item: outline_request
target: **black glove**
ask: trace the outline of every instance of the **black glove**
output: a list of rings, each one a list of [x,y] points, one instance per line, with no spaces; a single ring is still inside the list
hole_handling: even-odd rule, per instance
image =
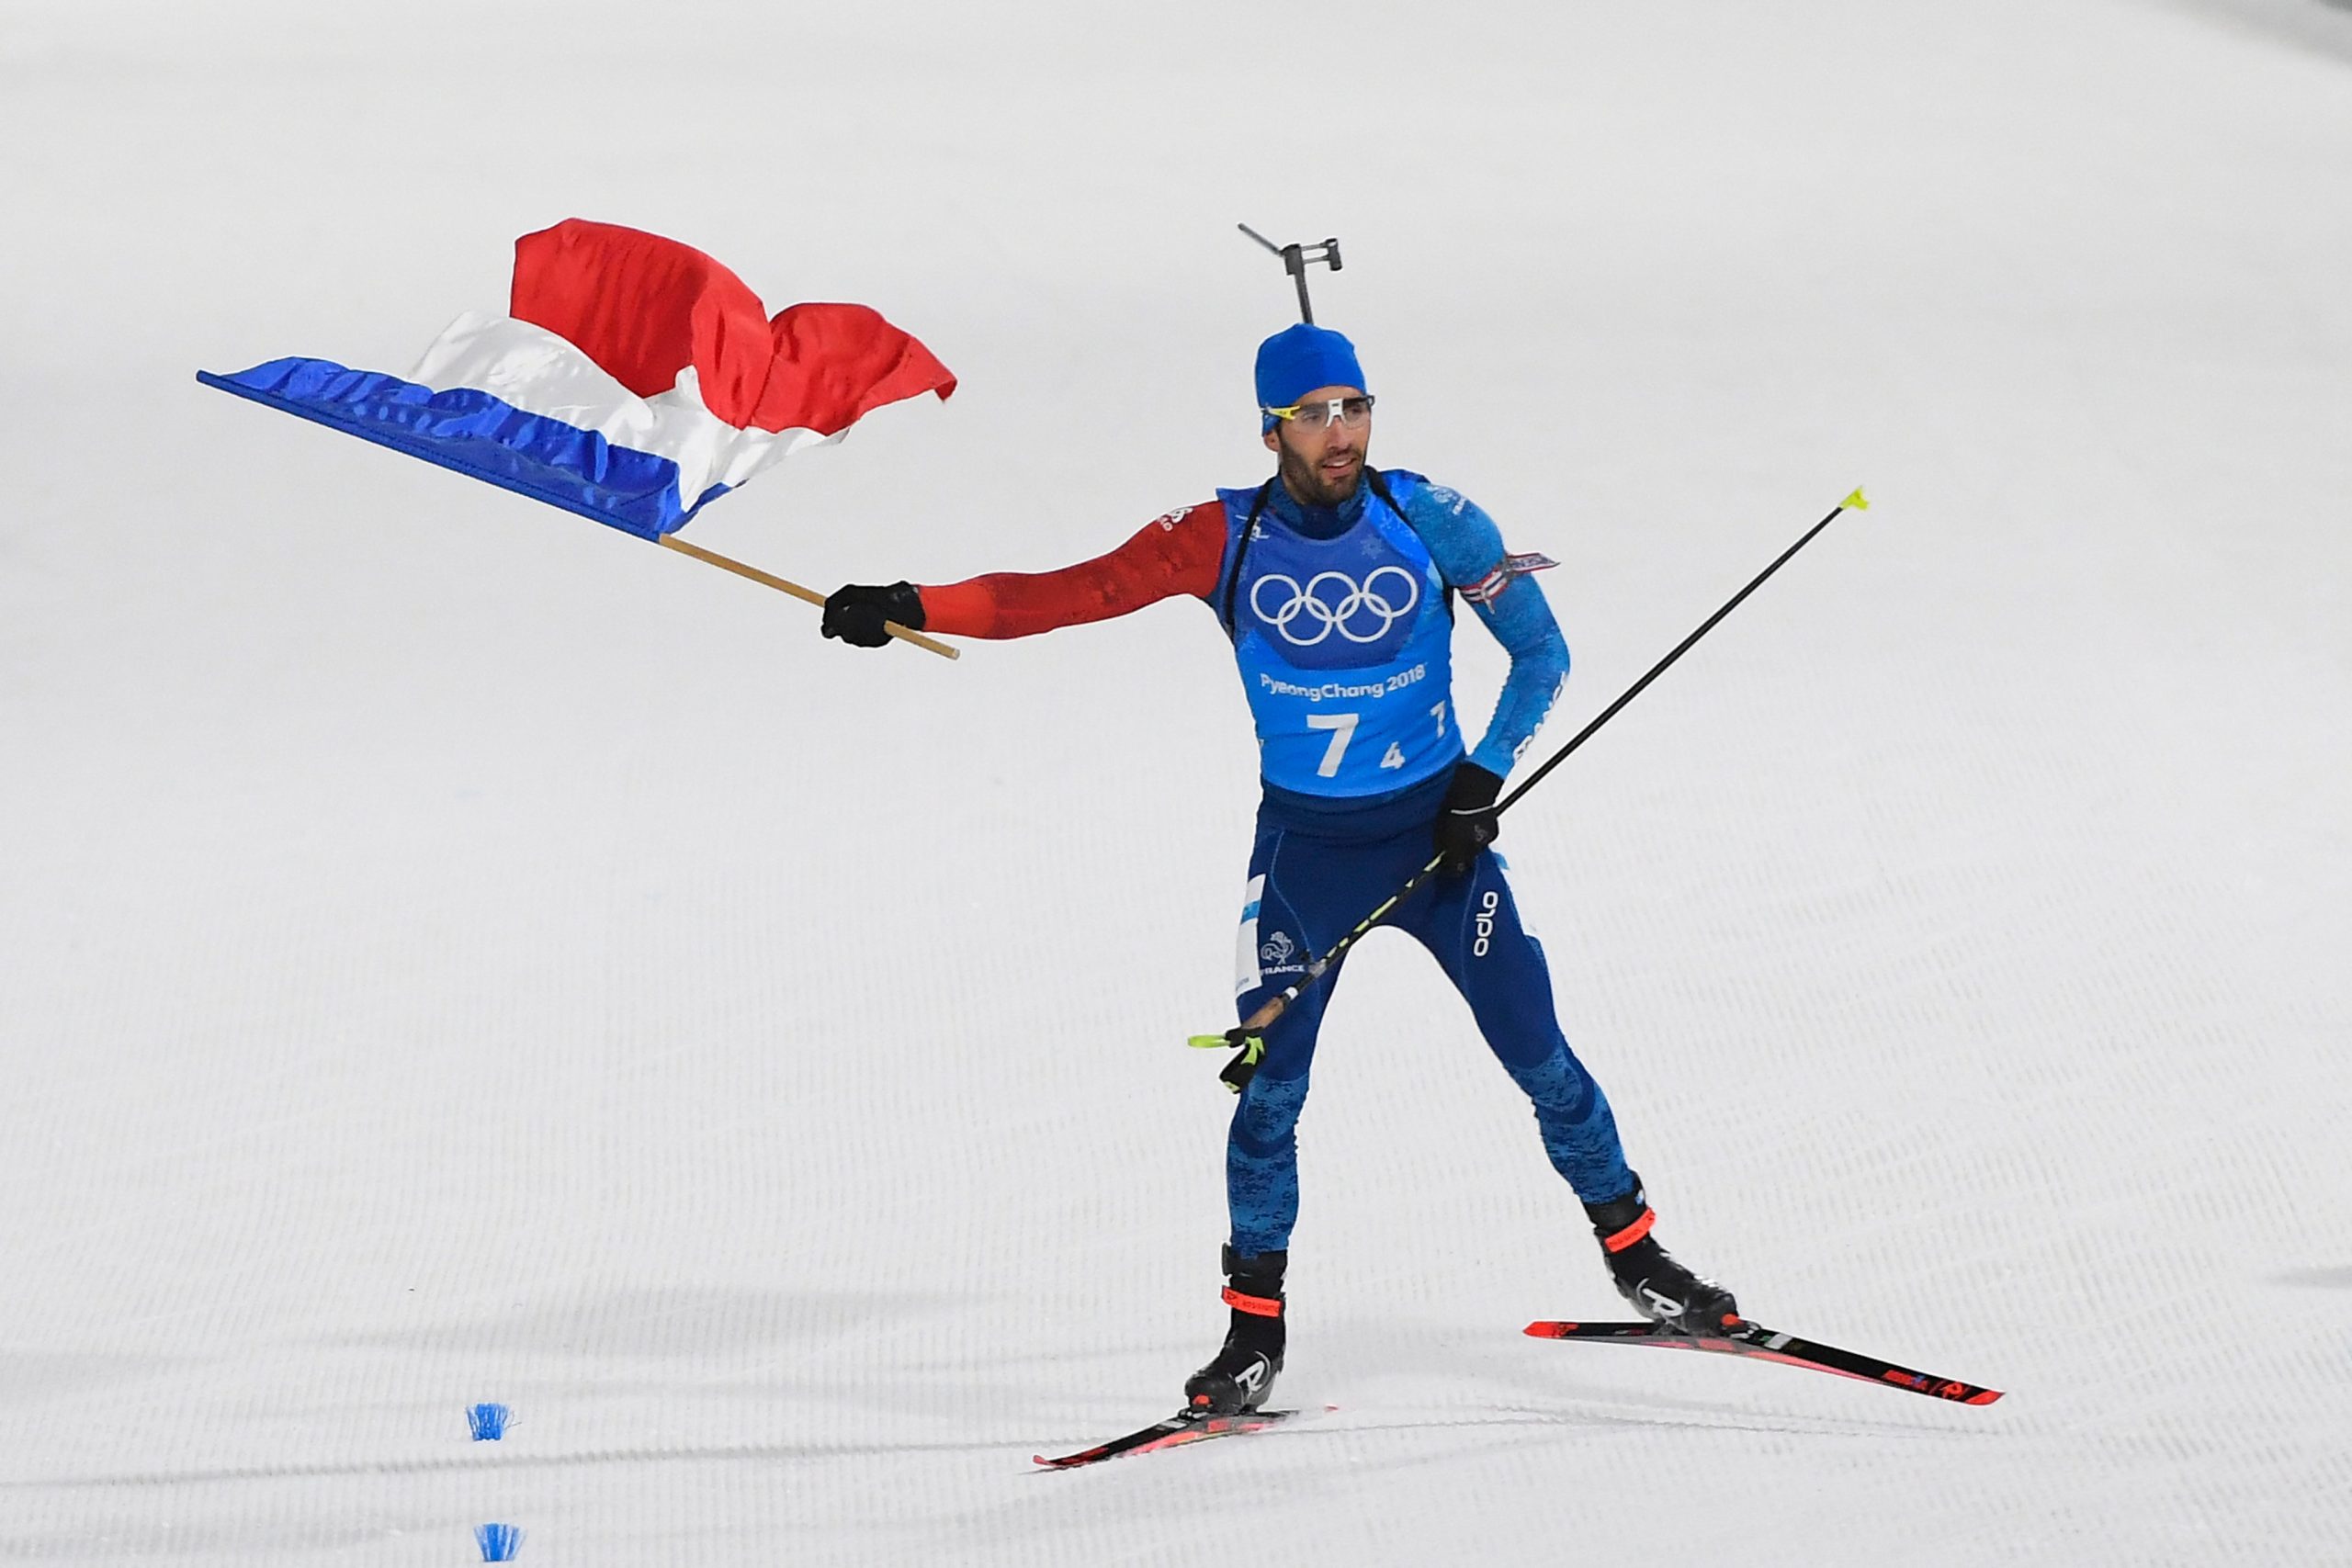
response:
[[[1468,870],[1481,852],[1499,835],[1498,812],[1493,807],[1504,780],[1477,764],[1466,761],[1458,764],[1451,779],[1445,800],[1434,825],[1434,849],[1445,861],[1440,874],[1456,877]]]
[[[926,623],[920,593],[910,583],[903,581],[886,586],[848,585],[839,589],[824,601],[821,635],[862,647],[881,647],[891,639],[883,624],[892,622],[911,630],[921,630]]]

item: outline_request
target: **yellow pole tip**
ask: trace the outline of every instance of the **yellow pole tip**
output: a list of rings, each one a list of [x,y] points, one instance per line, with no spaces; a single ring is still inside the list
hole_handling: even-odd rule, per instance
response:
[[[1857,510],[1869,510],[1869,503],[1861,489],[1858,486],[1841,503],[1842,507]]]

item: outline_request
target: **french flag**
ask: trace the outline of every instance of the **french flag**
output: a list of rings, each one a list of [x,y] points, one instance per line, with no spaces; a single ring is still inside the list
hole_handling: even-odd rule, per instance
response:
[[[650,540],[673,533],[710,502],[793,452],[837,439],[871,410],[927,392],[950,396],[956,378],[917,340],[862,304],[801,303],[769,317],[758,297],[733,273],[705,254],[660,235],[574,219],[518,240],[508,315],[462,314],[404,378],[308,357],[279,358],[229,376],[199,371],[199,381],[567,509]]]

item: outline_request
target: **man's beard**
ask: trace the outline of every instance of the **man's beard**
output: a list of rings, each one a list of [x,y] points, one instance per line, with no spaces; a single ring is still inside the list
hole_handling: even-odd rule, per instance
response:
[[[1317,462],[1307,460],[1284,446],[1280,466],[1285,481],[1293,495],[1309,504],[1334,508],[1346,502],[1356,491],[1363,471],[1363,457],[1361,452],[1351,454],[1357,461],[1344,480],[1327,480]]]

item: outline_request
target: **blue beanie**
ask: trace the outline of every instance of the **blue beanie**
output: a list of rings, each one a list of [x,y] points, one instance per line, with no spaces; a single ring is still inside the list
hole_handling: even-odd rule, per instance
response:
[[[1260,407],[1290,407],[1307,392],[1324,386],[1349,386],[1368,391],[1353,344],[1342,333],[1302,321],[1263,341],[1257,351],[1254,383]],[[1263,416],[1261,428],[1271,429],[1276,422],[1270,416]]]

